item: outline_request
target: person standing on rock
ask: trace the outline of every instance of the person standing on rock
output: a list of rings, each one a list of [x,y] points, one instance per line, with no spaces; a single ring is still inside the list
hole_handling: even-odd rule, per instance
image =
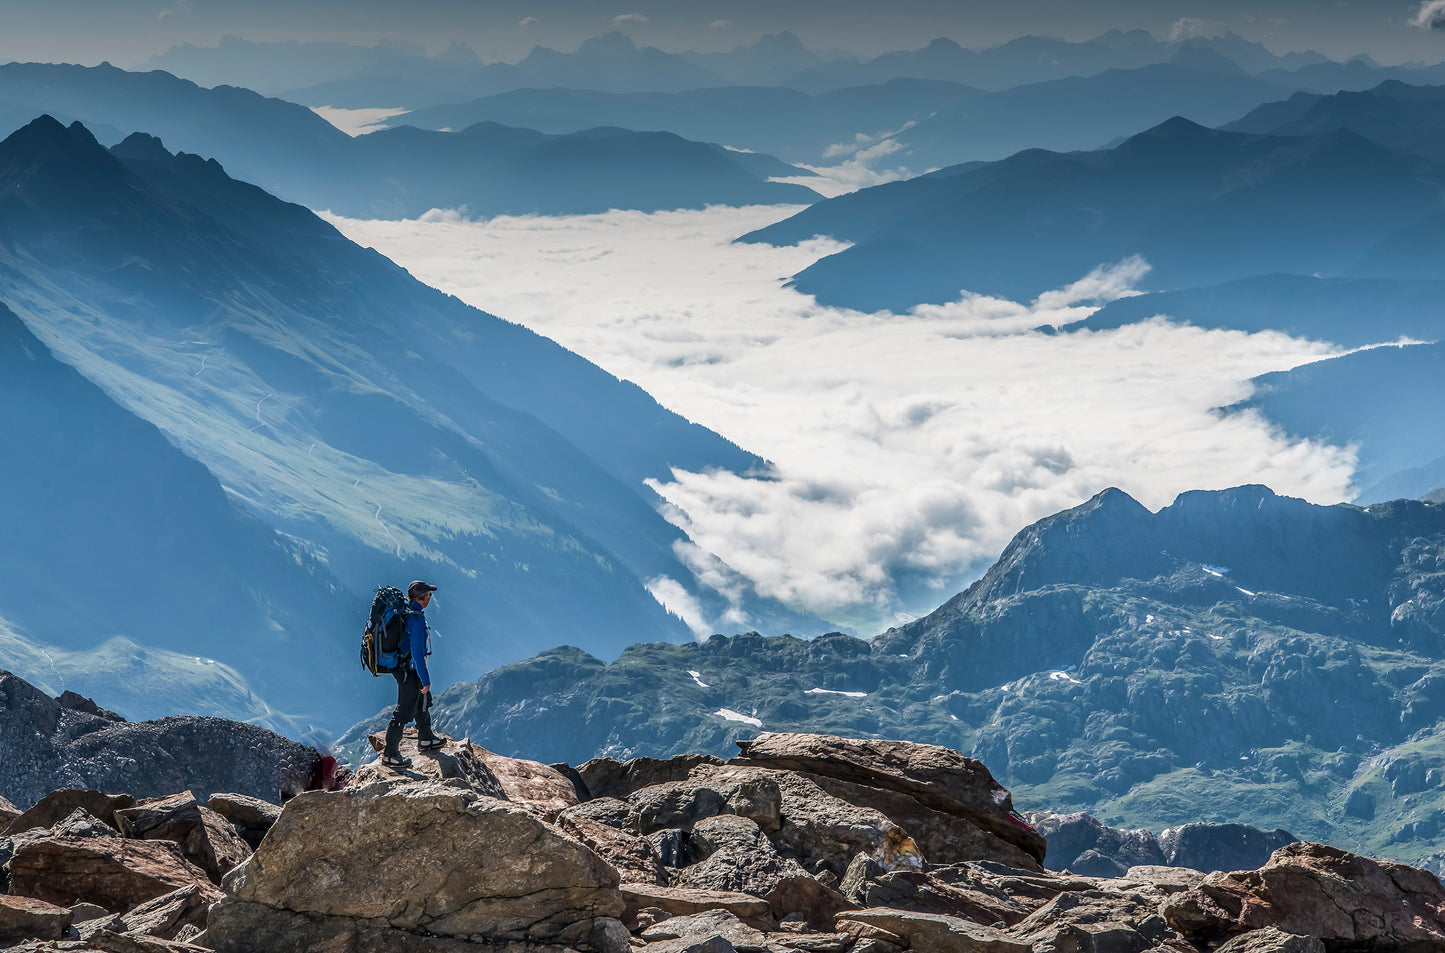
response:
[[[398,701],[386,732],[382,764],[394,768],[408,768],[412,762],[401,755],[399,748],[404,726],[415,720],[418,732],[418,749],[423,752],[443,747],[445,740],[433,734],[429,709],[431,705],[430,679],[426,661],[429,650],[429,635],[424,613],[437,587],[417,579],[408,587],[403,645],[409,655],[393,673],[398,685]]]

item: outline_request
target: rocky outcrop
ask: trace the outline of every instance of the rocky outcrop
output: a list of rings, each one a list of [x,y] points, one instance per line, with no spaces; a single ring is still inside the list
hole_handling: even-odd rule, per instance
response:
[[[444,950],[473,936],[493,945],[505,943],[551,944],[600,953],[619,953],[627,947],[627,933],[616,918],[624,911],[617,873],[592,851],[530,813],[504,801],[479,795],[461,781],[375,783],[341,792],[305,794],[291,801],[255,855],[225,878],[226,898],[212,909],[205,939],[218,953],[334,949]]]
[[[184,716],[130,723],[78,696],[53,699],[12,673],[0,671],[0,749],[6,752],[5,770],[0,773],[0,795],[20,805],[31,805],[50,792],[60,789],[123,791],[138,797],[165,796],[189,789],[202,799],[215,791],[237,792],[277,803],[311,786],[321,756],[316,750],[255,726],[223,719]]]
[[[0,894],[0,947],[8,948],[28,939],[61,939],[66,935],[73,918],[72,912],[64,907],[34,898]]]
[[[948,824],[955,830],[964,829],[962,821],[1041,864],[1044,859],[1045,841],[1014,809],[1011,797],[982,763],[943,746],[897,741],[860,741],[821,735],[765,733],[750,741],[738,743],[743,755],[737,763],[785,769],[871,791],[890,792],[901,795],[938,818],[930,822]],[[985,843],[980,837],[964,850],[976,850]],[[829,792],[851,801],[845,793]],[[819,781],[820,787],[830,790],[827,783]],[[921,822],[915,840],[923,833]]]
[[[45,836],[27,840],[17,846],[8,864],[11,894],[32,897],[65,906],[81,902],[93,903],[119,914],[142,903],[191,884],[201,885],[209,900],[219,899],[219,891],[210,885],[206,873],[185,859],[178,845],[165,841],[139,841],[116,837]]]
[[[1160,910],[1173,928],[1197,943],[1212,944],[1266,928],[1321,939],[1329,948],[1428,952],[1445,948],[1445,888],[1432,874],[1404,865],[1367,859],[1336,848],[1298,842],[1280,849],[1258,870],[1212,875],[1196,888],[1171,896]]]
[[[1268,831],[1242,824],[1195,823],[1165,829],[1158,836],[1145,829],[1123,830],[1107,826],[1086,812],[1060,814],[1045,812],[1029,815],[1029,820],[1048,842],[1048,868],[1099,877],[1124,877],[1131,868],[1147,866],[1179,867],[1208,872],[1254,869],[1264,864],[1274,851],[1298,839],[1284,830]]]
[[[3,833],[10,837],[28,830],[51,827],[72,814],[78,809],[116,828],[114,812],[119,809],[130,807],[135,801],[130,795],[107,795],[97,791],[65,789],[53,791],[44,796],[29,809],[13,819]]]
[[[126,836],[146,840],[165,840],[175,842],[180,846],[185,857],[205,871],[214,884],[219,885],[223,876],[249,856],[252,850],[236,832],[234,826],[219,814],[198,804],[190,791],[164,798],[144,799],[132,807],[120,809],[115,812],[116,821]]]
[[[406,772],[394,772],[377,762],[367,765],[357,780],[361,785],[375,778],[387,778],[399,775],[430,777],[435,779],[464,778],[480,794],[503,799],[552,820],[562,811],[579,803],[580,799],[572,779],[553,767],[531,760],[501,756],[466,740],[446,739],[443,748],[423,752],[418,749],[415,728],[404,730],[400,751],[414,763]],[[384,749],[384,733],[374,733],[367,737],[373,751],[379,753]]]

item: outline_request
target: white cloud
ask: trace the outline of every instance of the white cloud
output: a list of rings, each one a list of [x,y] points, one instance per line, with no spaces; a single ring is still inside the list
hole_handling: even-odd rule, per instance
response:
[[[772,472],[751,477],[679,472],[656,486],[692,542],[677,553],[697,576],[685,586],[653,581],[654,595],[700,631],[734,631],[727,619],[698,619],[682,596],[697,580],[739,602],[746,586],[868,633],[930,610],[981,571],[1021,527],[1115,484],[1155,508],[1184,490],[1260,482],[1291,495],[1328,503],[1349,498],[1354,459],[1348,450],[1286,440],[1255,415],[1220,416],[1214,409],[1247,398],[1249,378],[1333,353],[1328,346],[1271,334],[1207,331],[1157,320],[1112,331],[1043,334],[1036,327],[1075,325],[1099,303],[1128,293],[1148,267],[1138,258],[1100,268],[1069,287],[1024,304],[975,294],[903,314],[866,314],[827,307],[782,286],[788,276],[844,246],[823,238],[788,248],[733,244],[730,239],[788,215],[791,209],[755,208],[645,214],[631,211],[570,218],[499,218],[477,223],[441,213],[412,223],[333,220],[346,234],[391,256],[423,280],[549,336],[654,394],[662,403],[772,461]]]
[[[723,30],[728,28],[732,25],[732,21],[725,19],[713,20],[708,26],[708,29],[713,30]]]
[[[1422,3],[1411,21],[1411,25],[1417,28],[1429,30],[1445,29],[1445,0],[1427,0]]]
[[[684,621],[697,638],[702,639],[712,634],[713,630],[700,603],[682,584],[671,578],[664,575],[655,577],[646,583],[646,588],[656,601],[671,613]]]
[[[633,12],[616,16],[613,19],[614,24],[620,25],[635,24],[645,24],[650,22],[646,16],[640,13]]]
[[[385,128],[386,120],[409,111],[404,108],[364,108],[356,109],[328,106],[311,107],[314,112],[340,130],[354,137]]]
[[[533,16],[528,16],[519,21],[518,26],[524,29],[538,25],[539,19]]]

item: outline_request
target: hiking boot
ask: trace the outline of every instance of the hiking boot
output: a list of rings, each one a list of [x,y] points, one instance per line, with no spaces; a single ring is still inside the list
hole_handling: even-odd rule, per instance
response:
[[[430,739],[420,740],[417,746],[419,751],[430,751],[442,748],[448,742],[446,738],[435,737]]]
[[[381,758],[381,762],[384,766],[396,769],[403,769],[411,767],[412,763],[410,759],[399,755],[385,755]]]

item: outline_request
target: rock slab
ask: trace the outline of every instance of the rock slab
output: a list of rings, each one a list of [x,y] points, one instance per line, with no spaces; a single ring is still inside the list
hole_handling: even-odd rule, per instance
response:
[[[404,782],[305,794],[291,800],[255,855],[225,878],[226,898],[214,907],[204,940],[218,953],[249,953],[262,937],[294,937],[274,950],[405,949],[406,935],[425,935],[460,940],[481,936],[491,943],[554,944],[597,953],[623,953],[628,936],[616,918],[624,911],[617,872],[591,850],[531,814],[507,802],[479,795],[461,782]]]

